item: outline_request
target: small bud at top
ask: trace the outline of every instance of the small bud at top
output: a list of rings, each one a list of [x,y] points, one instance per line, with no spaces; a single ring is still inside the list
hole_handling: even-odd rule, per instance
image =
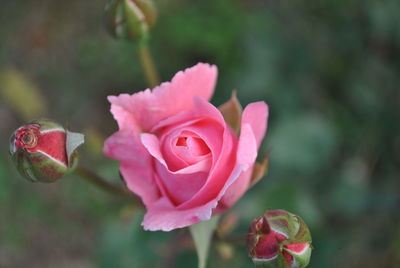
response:
[[[264,215],[254,220],[250,226],[247,238],[248,249],[251,256],[256,267],[287,268],[303,268],[307,266],[309,262],[311,254],[311,236],[308,228],[300,217],[283,210],[272,210],[266,212]]]
[[[19,128],[13,133],[10,139],[10,153],[14,162],[22,176],[32,181],[52,182],[60,178],[75,167],[77,162],[76,152],[75,151],[78,146],[83,143],[83,135],[66,131],[62,126],[55,122],[50,120],[39,120],[30,123]]]
[[[123,39],[138,41],[146,39],[148,37],[149,29],[156,23],[157,13],[152,0],[110,0],[109,4],[106,7],[106,25],[109,30],[115,37]]]

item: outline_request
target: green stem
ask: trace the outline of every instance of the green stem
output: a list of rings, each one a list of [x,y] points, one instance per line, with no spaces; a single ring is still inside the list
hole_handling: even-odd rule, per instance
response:
[[[215,215],[211,219],[207,221],[203,221],[193,225],[189,226],[190,232],[195,245],[198,257],[198,268],[206,268],[207,261],[209,250],[214,232],[216,229],[220,215]]]
[[[141,201],[131,192],[123,188],[121,188],[112,184],[108,182],[92,171],[88,169],[78,166],[75,172],[81,176],[82,178],[105,191],[114,195],[115,195],[126,198],[126,199],[134,202],[141,205]]]
[[[158,85],[159,85],[159,80],[157,72],[155,66],[154,62],[152,59],[150,51],[148,46],[147,43],[143,42],[138,45],[138,51],[143,70],[145,74],[148,84],[151,88],[153,88]]]

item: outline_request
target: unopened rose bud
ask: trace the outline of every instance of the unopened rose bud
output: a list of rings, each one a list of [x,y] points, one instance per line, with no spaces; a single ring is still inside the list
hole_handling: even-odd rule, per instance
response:
[[[156,23],[157,13],[152,0],[111,0],[106,7],[106,23],[109,30],[115,37],[130,40],[142,40],[147,38],[150,28]]]
[[[70,132],[66,130],[59,124],[51,120],[38,120],[20,127],[10,136],[10,153],[15,164],[20,174],[31,181],[52,182],[62,177],[67,173],[73,170],[77,163],[77,159],[76,148],[83,143],[84,139],[82,134]]]
[[[264,215],[256,219],[251,223],[248,234],[247,239],[249,253],[256,267],[281,268],[305,268],[309,263],[312,248],[311,245],[311,235],[308,228],[304,222],[300,217],[283,210],[272,210],[266,212]]]

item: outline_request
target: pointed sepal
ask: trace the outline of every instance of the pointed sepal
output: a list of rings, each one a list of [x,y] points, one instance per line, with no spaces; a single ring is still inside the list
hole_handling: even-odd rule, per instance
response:
[[[214,231],[216,230],[219,218],[219,215],[215,215],[209,220],[200,222],[189,227],[196,249],[198,257],[198,268],[205,268],[207,261],[209,249]]]
[[[263,157],[265,158],[261,161],[263,162],[256,162],[253,167],[252,178],[251,176],[249,188],[250,187],[251,187],[258,183],[264,175],[265,176],[268,172],[269,158],[267,157]]]
[[[237,97],[237,95],[235,89],[232,93],[230,100],[224,103],[218,107],[224,118],[226,123],[234,130],[238,133],[240,129],[241,119],[243,109]]]

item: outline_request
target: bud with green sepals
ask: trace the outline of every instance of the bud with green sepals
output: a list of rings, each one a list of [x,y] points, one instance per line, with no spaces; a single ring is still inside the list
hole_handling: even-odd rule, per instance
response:
[[[128,40],[139,41],[145,40],[148,36],[149,30],[156,23],[157,13],[152,0],[111,0],[106,7],[106,25],[109,30],[115,37]]]
[[[84,138],[83,134],[70,132],[54,121],[45,119],[41,119],[22,126],[13,133],[10,138],[10,153],[17,168],[21,175],[29,180],[36,182],[53,182],[57,180],[73,170],[77,164],[77,155],[76,148],[84,142]]]
[[[311,255],[311,235],[308,228],[302,219],[298,216],[283,210],[272,210],[266,212],[264,215],[256,219],[251,223],[247,237],[247,241],[249,253],[256,267],[273,268],[303,268],[308,265]]]

